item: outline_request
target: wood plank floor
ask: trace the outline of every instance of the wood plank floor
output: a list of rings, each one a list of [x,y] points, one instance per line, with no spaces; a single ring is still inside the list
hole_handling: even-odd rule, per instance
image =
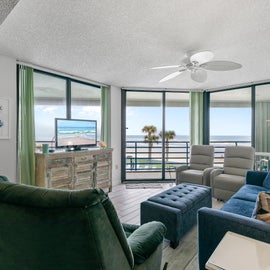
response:
[[[174,184],[171,183],[161,184],[161,188],[132,189],[127,189],[125,184],[114,186],[111,192],[108,194],[113,203],[120,219],[122,223],[140,224],[140,203],[150,197],[161,192],[166,189],[171,188]],[[197,228],[195,225],[180,241],[179,245],[176,249],[172,249],[169,245],[169,243],[166,239],[164,242],[163,252],[162,265],[163,266],[165,262],[169,262],[167,270],[198,270],[197,247]],[[213,199],[213,207],[218,209],[224,204],[221,202],[219,202]]]

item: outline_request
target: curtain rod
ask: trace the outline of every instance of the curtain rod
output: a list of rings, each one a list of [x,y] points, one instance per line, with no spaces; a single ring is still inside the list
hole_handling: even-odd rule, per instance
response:
[[[74,75],[64,72],[59,71],[51,68],[47,68],[42,66],[33,64],[31,63],[25,62],[18,60],[16,60],[17,64],[24,65],[25,65],[32,68],[47,72],[56,74],[64,77],[68,77],[77,80],[79,80],[93,84],[95,84],[101,86],[109,87],[111,86],[97,81],[90,80],[86,78],[75,75]]]

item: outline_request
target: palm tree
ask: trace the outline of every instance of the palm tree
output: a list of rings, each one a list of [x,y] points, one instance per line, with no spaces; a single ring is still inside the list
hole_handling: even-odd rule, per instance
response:
[[[170,131],[165,131],[165,138],[166,154],[166,161],[168,161],[169,149],[169,140],[173,140],[175,137],[176,136],[175,131],[168,130]],[[162,139],[162,131],[161,133],[160,131],[159,135]]]
[[[142,128],[142,132],[147,133],[144,138],[144,141],[148,143],[148,157],[150,161],[151,159],[153,143],[158,141],[159,138],[160,137],[154,134],[157,132],[157,128],[155,126],[151,125],[147,126],[145,126]]]

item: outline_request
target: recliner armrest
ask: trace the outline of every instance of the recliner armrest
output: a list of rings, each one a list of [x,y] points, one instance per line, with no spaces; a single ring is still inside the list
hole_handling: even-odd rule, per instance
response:
[[[166,227],[161,222],[153,221],[154,222],[149,222],[142,225],[131,234],[127,239],[129,245],[132,251],[134,258],[135,265],[136,264],[140,264],[144,262],[157,248],[162,242],[166,232]]]
[[[214,168],[215,167],[208,167],[210,168],[205,168],[203,172],[203,185],[210,186],[210,175],[212,171]]]
[[[178,167],[176,167],[176,173],[178,173],[185,170],[189,169],[191,167],[188,165],[181,165]]]
[[[180,182],[180,178],[179,174],[183,171],[187,170],[191,167],[188,165],[180,165],[180,166],[176,168],[176,184],[179,184]]]
[[[215,177],[225,172],[224,171],[224,170],[220,168],[216,169],[213,169],[210,174],[210,185],[213,186],[213,181]]]
[[[122,223],[122,226],[124,230],[125,234],[127,238],[137,229],[141,226],[133,224]]]
[[[0,175],[0,182],[9,182],[8,178],[6,176]]]

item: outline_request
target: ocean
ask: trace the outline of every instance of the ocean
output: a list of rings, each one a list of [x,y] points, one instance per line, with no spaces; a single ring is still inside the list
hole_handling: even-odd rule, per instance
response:
[[[237,135],[230,135],[226,136],[222,135],[218,135],[214,136],[211,136],[210,139],[211,143],[213,141],[226,141],[224,142],[231,141],[243,141],[250,142],[251,140],[251,136]],[[143,143],[145,135],[127,135],[127,141],[142,141]],[[187,135],[176,135],[174,139],[172,140],[170,140],[170,142],[177,141],[189,141],[189,136]],[[161,139],[158,140],[161,141]]]

